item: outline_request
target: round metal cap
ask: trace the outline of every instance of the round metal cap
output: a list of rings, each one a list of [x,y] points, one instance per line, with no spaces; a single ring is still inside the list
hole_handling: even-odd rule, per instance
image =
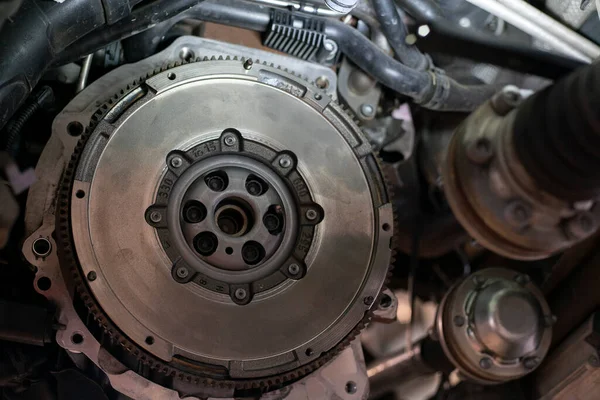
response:
[[[477,272],[455,286],[447,293],[439,307],[436,322],[436,327],[444,353],[465,378],[483,384],[491,384],[509,381],[523,376],[535,369],[548,352],[552,334],[551,326],[545,322],[551,319],[550,309],[543,295],[527,276],[510,270],[498,268],[491,268]]]
[[[479,293],[475,299],[473,314],[474,327],[476,335],[484,346],[495,354],[504,359],[516,359],[536,350],[539,346],[544,329],[542,325],[544,320],[540,304],[533,294],[512,281],[496,281],[488,286]]]

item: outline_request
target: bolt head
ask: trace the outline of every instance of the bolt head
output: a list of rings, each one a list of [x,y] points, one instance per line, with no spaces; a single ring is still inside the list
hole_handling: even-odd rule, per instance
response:
[[[518,284],[523,286],[527,285],[530,281],[530,277],[529,276],[524,274],[521,274],[516,276],[515,280]]]
[[[526,369],[530,370],[535,368],[539,365],[540,361],[541,360],[537,357],[528,357],[523,361],[523,365]]]
[[[300,268],[299,265],[295,264],[290,264],[288,268],[288,272],[292,275],[296,275],[300,272]]]
[[[154,212],[151,212],[149,217],[152,222],[155,223],[159,223],[162,219],[162,215],[161,213],[157,211],[152,211]]]
[[[267,214],[263,219],[264,224],[268,231],[274,231],[278,229],[280,225],[280,223],[279,219],[276,215],[272,214]]]
[[[307,210],[305,215],[307,219],[312,221],[313,220],[317,219],[318,215],[318,214],[314,209],[311,209]]]
[[[493,147],[491,142],[488,138],[482,137],[471,142],[467,145],[466,152],[467,156],[471,162],[481,165],[486,164],[492,159],[493,155]]]
[[[596,368],[600,367],[600,360],[597,355],[591,355],[588,359],[588,361],[589,365],[595,368]]]
[[[236,144],[237,140],[234,136],[229,136],[225,137],[224,141],[227,146],[232,146]]]
[[[374,297],[370,296],[368,296],[363,299],[365,305],[371,305],[374,301]]]
[[[178,156],[176,156],[171,159],[170,163],[173,168],[178,168],[182,166],[183,162],[182,158]]]
[[[507,205],[504,211],[504,216],[507,222],[511,225],[516,228],[522,228],[527,225],[532,216],[531,207],[525,203],[519,200],[515,200]]]
[[[365,103],[367,104],[362,104],[360,110],[362,114],[366,117],[373,117],[375,114],[375,109],[373,105],[369,104]]]
[[[243,65],[244,69],[248,70],[252,69],[253,63],[254,62],[250,59],[247,59],[244,63]]]
[[[241,288],[239,288],[235,290],[234,295],[238,300],[242,300],[246,298],[247,294],[246,290]]]
[[[94,271],[90,271],[87,275],[87,280],[91,282],[96,280],[97,278],[97,273]]]
[[[289,168],[292,164],[292,160],[288,157],[290,156],[285,156],[279,159],[279,165],[283,168]]]
[[[263,190],[262,186],[258,181],[252,180],[253,181],[248,181],[246,184],[246,189],[248,193],[254,196],[258,196],[262,191]]]
[[[582,239],[587,237],[594,233],[597,229],[597,225],[592,213],[584,212],[577,215],[568,221],[566,225],[568,233],[570,236],[576,239]]]
[[[428,25],[422,25],[420,26],[419,26],[417,31],[418,35],[422,37],[426,37],[431,31],[431,30]]]
[[[183,279],[187,278],[189,275],[189,271],[184,267],[178,267],[176,271],[176,275],[180,278]]]
[[[465,322],[465,318],[461,316],[458,315],[454,317],[453,320],[455,326],[460,327],[464,326]]]
[[[481,368],[486,370],[491,368],[493,365],[493,363],[491,359],[487,357],[483,357],[479,362],[479,365]]]

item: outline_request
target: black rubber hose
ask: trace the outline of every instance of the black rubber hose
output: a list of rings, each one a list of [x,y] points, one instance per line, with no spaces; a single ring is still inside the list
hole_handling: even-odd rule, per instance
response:
[[[129,37],[135,34],[150,28],[157,24],[174,17],[198,5],[203,0],[158,0],[133,10],[129,16],[112,25],[104,27],[74,43],[63,51],[56,60],[54,60],[53,65],[62,65],[76,60],[83,55],[89,54],[105,46],[106,44]]]
[[[24,102],[38,82],[43,72],[56,56],[69,45],[105,23],[104,9],[101,0],[70,0],[63,3],[48,1],[25,0],[15,15],[5,23],[1,31],[0,48],[0,130]]]
[[[513,130],[513,139],[516,152],[520,161],[540,188],[562,199],[574,202],[600,198],[600,64],[593,64],[584,67],[566,78],[527,99],[518,109]]]
[[[397,4],[403,9],[409,13],[413,18],[419,22],[431,22],[435,20],[443,18],[443,13],[440,7],[432,0],[396,0]]]
[[[427,70],[430,66],[430,60],[416,46],[407,44],[408,30],[399,13],[393,0],[372,0],[373,7],[382,30],[390,45],[394,52],[395,58],[404,64],[412,68],[419,70]]]
[[[358,66],[382,84],[399,93],[411,98],[418,104],[426,108],[439,111],[458,111],[465,112],[472,111],[494,94],[499,88],[492,85],[462,85],[446,75],[441,70],[425,71],[418,71],[408,67],[390,57],[378,48],[357,30],[339,21],[333,20],[323,20],[327,37],[335,40],[341,51]]]

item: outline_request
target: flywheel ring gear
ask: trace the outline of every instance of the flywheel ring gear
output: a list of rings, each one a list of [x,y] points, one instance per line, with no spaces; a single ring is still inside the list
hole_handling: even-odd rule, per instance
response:
[[[175,65],[168,66],[169,72],[158,71],[133,83],[98,110],[75,148],[71,159],[65,171],[58,193],[56,218],[57,236],[61,266],[73,280],[78,295],[104,332],[110,339],[110,343],[119,345],[143,363],[168,376],[172,376],[207,387],[220,387],[241,390],[257,389],[264,391],[276,388],[303,377],[321,366],[345,348],[368,323],[375,308],[391,263],[392,252],[390,246],[392,235],[393,215],[386,188],[376,157],[371,154],[368,142],[360,140],[362,135],[356,136],[359,130],[353,120],[337,104],[326,97],[319,90],[305,82],[298,83],[298,78],[275,68],[257,64],[255,77],[263,84],[280,89],[294,96],[306,98],[305,102],[336,120],[337,129],[345,131],[347,141],[352,142],[353,154],[361,159],[361,166],[373,174],[369,187],[370,195],[379,212],[375,228],[380,238],[379,250],[385,250],[383,255],[379,254],[378,265],[385,263],[385,268],[378,267],[375,280],[361,290],[362,316],[347,333],[328,350],[315,354],[306,349],[306,356],[316,356],[304,364],[279,373],[256,377],[249,376],[242,379],[231,379],[201,365],[191,364],[187,360],[167,362],[148,351],[131,339],[116,326],[98,303],[86,277],[87,272],[80,263],[75,246],[72,228],[72,199],[76,196],[75,181],[81,160],[88,148],[88,142],[99,126],[107,121],[115,121],[124,114],[133,103],[143,96],[138,89],[148,85],[148,79],[155,77],[171,80],[170,76],[185,76],[188,64],[180,68]],[[223,60],[234,68],[242,66],[245,71],[250,71],[252,64],[245,60]],[[223,63],[218,68],[222,70]]]

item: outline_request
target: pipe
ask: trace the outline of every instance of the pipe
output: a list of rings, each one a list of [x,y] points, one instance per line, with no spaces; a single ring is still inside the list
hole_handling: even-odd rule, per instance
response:
[[[547,44],[553,49],[562,53],[589,63],[600,56],[600,47],[571,29],[566,27],[534,7],[520,0],[466,0],[470,3],[492,14],[532,36],[542,41]]]
[[[412,68],[419,70],[427,70],[430,66],[430,59],[418,50],[416,46],[407,44],[406,40],[408,33],[407,28],[398,12],[393,0],[371,0],[378,20],[379,20],[382,30],[394,52],[395,58],[404,64]]]
[[[383,358],[368,366],[367,371],[367,375],[369,379],[370,393],[370,398],[376,398],[390,391],[401,382],[406,382],[412,379],[435,372],[428,367],[423,361],[420,356],[421,355],[420,346],[416,346],[412,351],[402,352]]]
[[[292,10],[304,13],[309,14],[326,17],[338,17],[343,15],[343,14],[328,8],[319,7],[318,5],[295,1],[285,0],[248,0],[250,1],[259,4]]]
[[[38,82],[43,72],[53,59],[66,47],[100,26],[106,23],[102,0],[71,0],[61,3],[50,1],[41,2],[33,0],[25,0],[21,7],[11,19],[4,24],[1,34],[0,47],[0,130],[24,102]]]
[[[102,28],[67,47],[53,63],[54,66],[62,65],[76,60],[83,54],[87,54],[92,53],[108,44],[134,35],[152,27],[161,22],[174,17],[191,9],[203,0],[159,0],[143,6],[135,10],[127,17],[112,25]]]
[[[432,0],[397,0],[398,5],[405,10],[414,18],[419,22],[429,22],[443,18],[443,13],[440,7]]]
[[[462,85],[438,70],[428,71],[417,71],[404,65],[388,56],[371,43],[367,38],[355,29],[335,20],[324,20],[326,35],[337,43],[341,51],[358,66],[384,85],[403,95],[411,98],[418,104],[425,108],[441,111],[472,111],[494,94],[499,88],[489,85]]]
[[[87,85],[89,75],[91,68],[93,58],[93,54],[88,54],[85,58],[83,62],[76,86],[76,93],[81,92]]]

